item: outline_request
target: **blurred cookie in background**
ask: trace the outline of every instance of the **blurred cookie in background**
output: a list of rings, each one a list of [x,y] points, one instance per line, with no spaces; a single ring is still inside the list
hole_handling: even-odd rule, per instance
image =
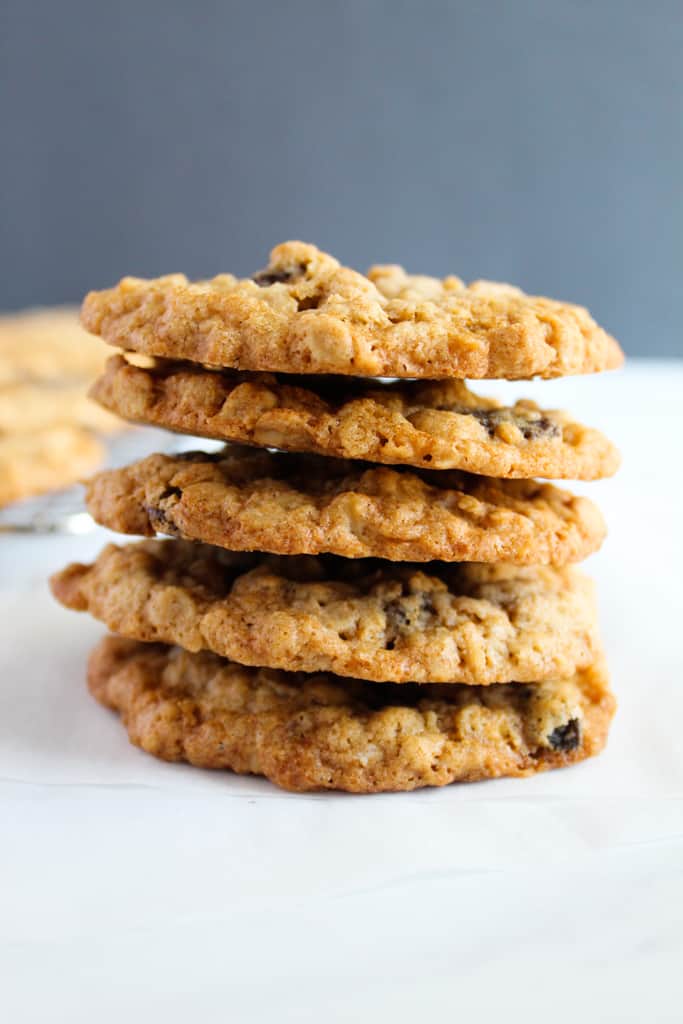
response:
[[[77,426],[58,424],[36,431],[12,434],[0,433],[0,506],[35,495],[63,488],[77,482],[98,468],[104,460],[105,454],[104,446],[90,431]]]
[[[122,429],[126,426],[118,417],[104,410],[86,396],[94,377],[100,374],[111,351],[107,345],[89,336],[80,326],[77,307],[57,307],[0,315],[0,506],[24,498],[69,486],[99,467],[105,459],[105,448],[95,434],[108,434]]]
[[[95,431],[106,433],[119,431],[127,425],[112,413],[105,410],[86,396],[91,382],[89,378],[82,381],[41,381],[16,383],[0,385],[0,436],[44,430],[56,425],[76,425]]]
[[[0,385],[28,380],[54,381],[61,378],[80,379],[89,381],[100,373],[111,351],[109,346],[88,334],[80,325],[78,306],[60,306],[49,308],[38,308],[0,315]]]

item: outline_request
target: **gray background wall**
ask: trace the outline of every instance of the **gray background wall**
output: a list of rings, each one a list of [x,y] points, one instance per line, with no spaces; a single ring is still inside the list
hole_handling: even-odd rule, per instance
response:
[[[361,269],[376,261],[396,261],[423,272],[512,280],[528,290],[584,302],[633,354],[683,354],[681,329],[683,132],[683,4],[678,0],[642,4],[633,0],[484,0],[480,3],[437,0],[296,0],[242,3],[205,0],[0,0],[0,308],[78,299],[88,288],[108,285],[126,273],[153,275],[174,270],[205,276],[226,269],[246,274],[265,264],[268,247],[291,236],[311,240]]]

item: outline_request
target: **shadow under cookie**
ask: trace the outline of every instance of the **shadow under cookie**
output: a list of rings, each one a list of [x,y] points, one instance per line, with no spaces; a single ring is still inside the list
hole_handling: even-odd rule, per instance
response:
[[[133,744],[163,760],[188,762],[198,767],[264,775],[279,786],[294,791],[337,789],[357,793],[399,791],[507,776],[521,776],[568,765],[598,754],[604,746],[615,706],[601,656],[571,678],[527,685],[461,686],[397,686],[339,679],[328,674],[309,676],[241,666],[206,652],[193,655],[176,647],[145,644],[110,635],[92,652],[88,672],[89,689],[99,702],[119,712]]]

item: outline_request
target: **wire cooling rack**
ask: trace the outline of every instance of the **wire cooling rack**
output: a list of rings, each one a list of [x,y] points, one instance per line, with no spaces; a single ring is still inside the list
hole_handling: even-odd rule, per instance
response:
[[[96,524],[84,507],[82,485],[75,485],[63,490],[24,500],[0,509],[0,534],[49,534],[54,533],[83,534],[95,529]],[[104,468],[113,468],[134,461],[154,452],[172,454],[195,449],[214,450],[222,445],[207,440],[173,434],[165,431],[147,428],[132,428],[106,439],[108,456]]]

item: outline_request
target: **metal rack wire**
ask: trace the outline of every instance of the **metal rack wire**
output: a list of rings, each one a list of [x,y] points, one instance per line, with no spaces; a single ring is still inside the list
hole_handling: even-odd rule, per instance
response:
[[[82,486],[76,485],[63,490],[24,500],[0,509],[0,535],[25,534],[85,534],[95,529],[96,524],[84,507]],[[201,439],[177,435],[161,430],[146,428],[134,428],[106,439],[108,454],[106,467],[116,467],[141,458],[153,452],[173,454],[194,449],[215,450],[220,444]]]

